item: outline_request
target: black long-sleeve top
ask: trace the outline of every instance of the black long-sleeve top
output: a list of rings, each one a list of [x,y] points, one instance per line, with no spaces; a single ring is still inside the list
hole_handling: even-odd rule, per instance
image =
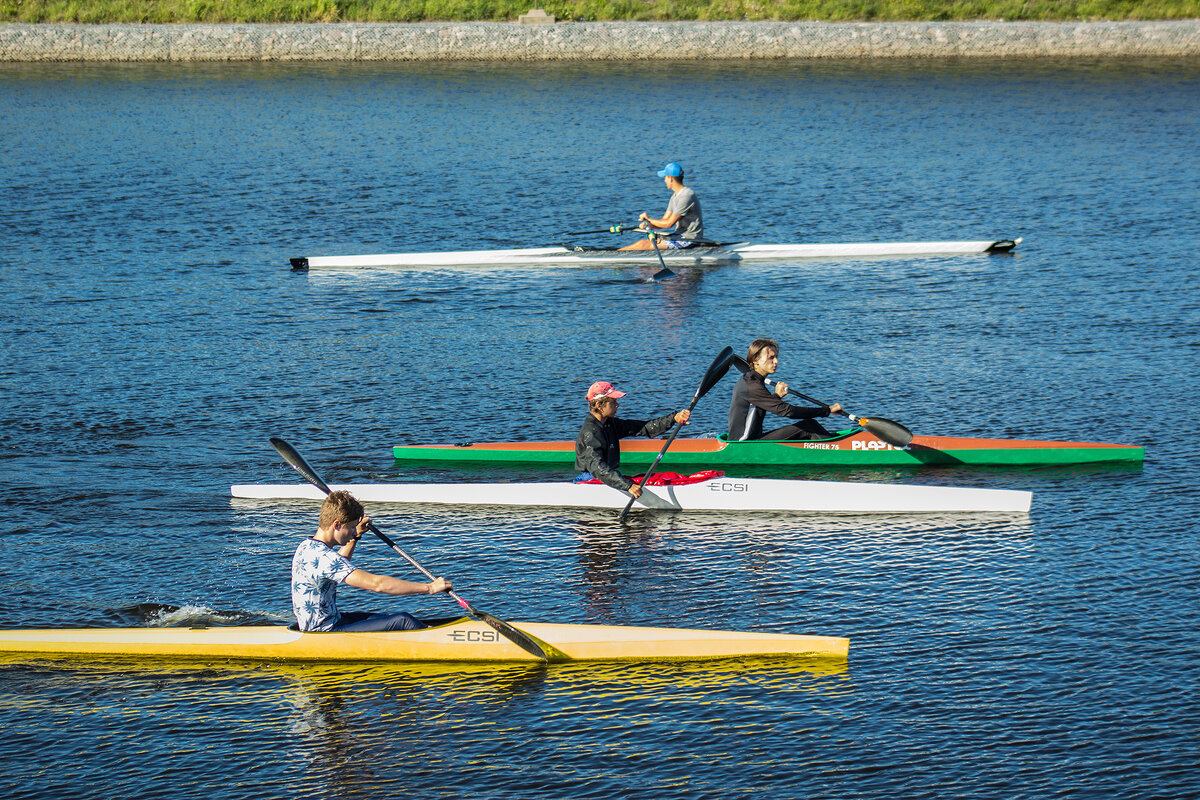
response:
[[[602,423],[590,412],[585,417],[575,444],[576,457],[575,470],[589,472],[604,483],[615,488],[628,490],[634,482],[619,472],[620,458],[619,439],[631,436],[642,436],[653,437],[665,432],[674,424],[674,412],[650,421],[625,420],[613,417]]]
[[[728,440],[741,441],[760,439],[763,434],[763,422],[766,412],[792,419],[801,419],[830,416],[828,406],[804,407],[790,404],[777,397],[765,384],[765,377],[751,370],[743,374],[735,386],[729,412]]]

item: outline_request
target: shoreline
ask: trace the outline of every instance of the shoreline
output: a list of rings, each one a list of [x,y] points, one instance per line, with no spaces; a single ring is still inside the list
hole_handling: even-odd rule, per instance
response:
[[[1200,57],[1200,19],[1179,21],[1109,22],[895,22],[873,23],[775,22],[604,22],[527,25],[511,23],[96,24],[0,23],[0,62],[405,61],[630,61],[771,59],[1074,58]]]

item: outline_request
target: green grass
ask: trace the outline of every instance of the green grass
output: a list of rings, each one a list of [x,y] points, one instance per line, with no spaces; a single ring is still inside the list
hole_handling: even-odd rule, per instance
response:
[[[0,0],[0,21],[40,23],[327,22],[510,21],[536,6],[563,20],[807,20],[844,21],[967,20],[986,19],[1060,21],[1071,20],[1159,20],[1200,18],[1200,0],[969,0],[965,3],[925,0],[621,0],[142,0]]]

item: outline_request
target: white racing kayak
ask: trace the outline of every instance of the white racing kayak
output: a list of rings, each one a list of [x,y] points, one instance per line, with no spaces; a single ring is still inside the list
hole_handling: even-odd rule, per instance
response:
[[[1028,513],[1033,493],[1026,491],[874,483],[719,477],[683,485],[647,486],[632,508],[666,511],[742,511],[840,513],[907,513],[976,512]],[[624,509],[631,495],[602,484],[549,483],[409,483],[334,485],[330,488],[348,490],[361,502],[386,503],[500,506],[526,506]],[[323,500],[326,494],[309,484],[243,484],[230,487],[234,498]]]
[[[658,255],[653,251],[623,251],[616,248],[601,248],[557,246],[551,247],[520,249],[337,256],[314,256],[291,258],[290,262],[294,270],[329,268],[496,266],[512,265],[531,266],[569,266],[623,264],[658,264]],[[738,243],[696,246],[682,250],[660,249],[665,263],[681,265],[715,265],[752,261],[784,261],[798,259],[863,258],[1009,253],[1022,239],[1012,240],[879,243],[813,244],[760,244]]]

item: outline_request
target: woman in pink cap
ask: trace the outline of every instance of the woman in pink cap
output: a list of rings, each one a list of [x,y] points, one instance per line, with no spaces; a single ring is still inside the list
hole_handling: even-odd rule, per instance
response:
[[[653,437],[668,431],[674,423],[688,423],[691,411],[684,409],[647,422],[621,419],[615,416],[619,405],[618,399],[626,395],[607,381],[597,381],[590,386],[586,396],[589,406],[589,412],[583,423],[575,445],[576,454],[575,467],[581,474],[576,478],[576,482],[598,479],[605,484],[639,497],[642,489],[634,481],[620,473],[620,439],[631,436]]]

